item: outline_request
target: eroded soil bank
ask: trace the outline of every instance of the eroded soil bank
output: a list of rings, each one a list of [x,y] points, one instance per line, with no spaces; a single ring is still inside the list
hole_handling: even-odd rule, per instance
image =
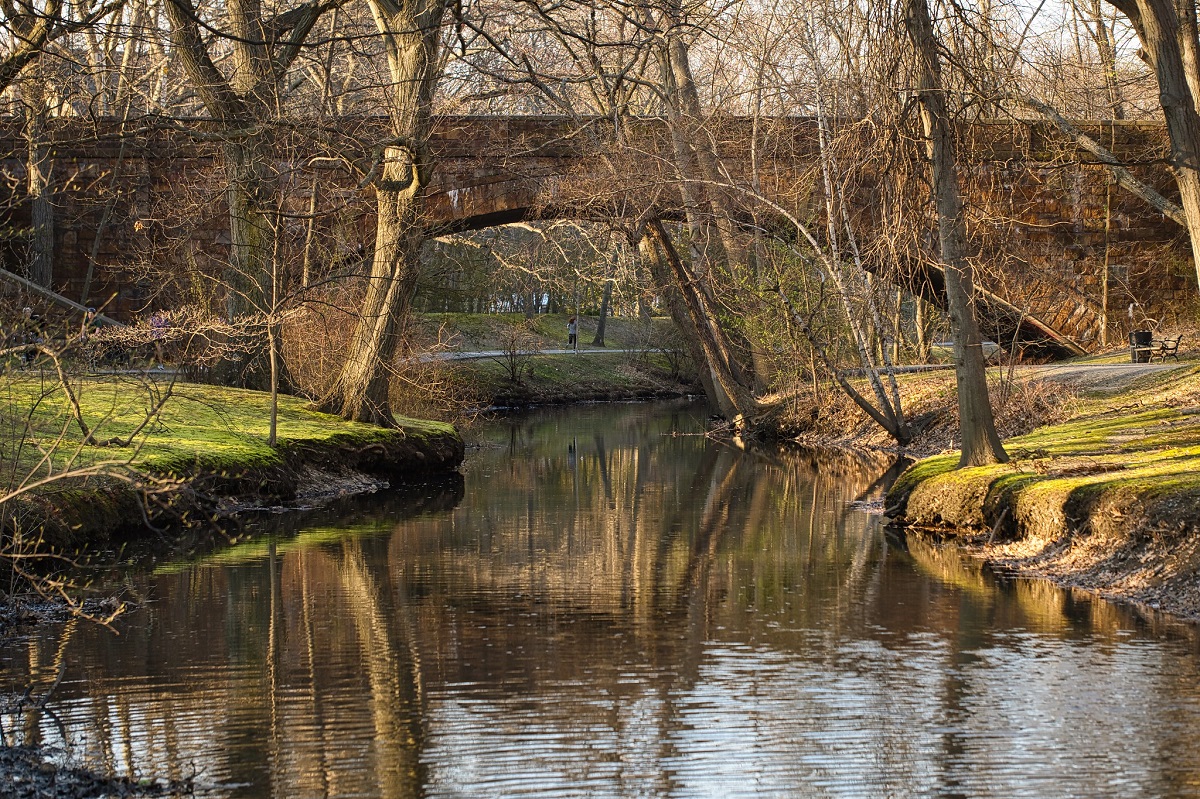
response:
[[[242,507],[282,505],[369,489],[383,480],[401,480],[454,470],[463,460],[464,444],[456,430],[448,424],[402,419],[394,430],[353,423],[309,410],[302,399],[280,396],[276,445],[268,446],[269,397],[259,392],[183,383],[169,385],[111,377],[85,379],[76,385],[80,414],[96,439],[134,438],[130,445],[89,446],[57,386],[33,379],[10,381],[2,413],[27,423],[5,427],[18,433],[3,442],[8,480],[3,492],[3,527],[12,547],[35,541],[62,550],[91,546],[116,536],[206,521]]]
[[[1176,369],[1142,377],[1115,391],[1086,391],[1065,412],[1066,419],[1005,440],[1011,463],[957,470],[957,452],[922,459],[902,475],[888,495],[887,512],[911,534],[951,541],[1000,570],[1020,575],[1047,578],[1059,584],[1088,590],[1110,599],[1138,604],[1191,620],[1200,620],[1200,366],[1182,365]]]

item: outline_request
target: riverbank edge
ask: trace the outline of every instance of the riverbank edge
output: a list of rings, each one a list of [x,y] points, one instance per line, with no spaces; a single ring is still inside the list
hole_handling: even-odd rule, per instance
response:
[[[201,461],[192,466],[167,470],[144,468],[127,469],[120,473],[65,480],[14,499],[13,516],[21,516],[24,529],[37,530],[43,545],[60,552],[102,545],[116,538],[130,539],[205,522],[215,522],[239,510],[305,503],[374,490],[389,481],[416,480],[454,472],[465,458],[465,444],[458,432],[449,426],[427,427],[370,428],[368,434],[349,433],[332,427],[329,436],[298,437],[279,442],[273,463],[254,457],[225,459],[220,469],[207,468]]]
[[[1200,404],[1200,368],[1186,367],[1169,375],[1140,381],[1124,391],[1090,402],[1066,424],[1047,425],[1004,442],[1012,460],[1006,464],[957,470],[958,453],[919,459],[896,480],[885,499],[885,514],[898,531],[951,546],[1005,576],[1045,579],[1061,587],[1082,590],[1110,601],[1193,623],[1200,622]]]

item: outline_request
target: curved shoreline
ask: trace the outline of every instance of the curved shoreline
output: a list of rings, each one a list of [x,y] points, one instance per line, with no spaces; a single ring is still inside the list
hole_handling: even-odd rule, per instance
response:
[[[287,504],[300,496],[329,495],[378,487],[378,480],[437,474],[456,469],[464,457],[464,440],[450,424],[398,418],[396,429],[355,423],[310,410],[302,398],[279,396],[276,446],[267,445],[271,398],[259,392],[172,381],[169,387],[116,377],[96,376],[82,379],[76,387],[78,411],[98,438],[133,439],[133,445],[89,445],[52,388],[48,403],[46,390],[34,376],[9,380],[9,410],[31,421],[3,450],[19,457],[10,468],[15,478],[6,490],[16,494],[4,502],[1,524],[12,552],[69,551],[123,536],[131,537],[218,519],[240,508]],[[156,408],[147,422],[147,406]]]
[[[1168,373],[1147,376],[1121,391],[1084,398],[1069,419],[1004,441],[1012,462],[958,470],[957,453],[922,459],[907,470],[888,491],[887,514],[909,535],[953,541],[960,551],[1005,574],[1049,580],[1062,587],[1084,590],[1099,597],[1192,622],[1200,622],[1200,368],[1185,365]]]
[[[278,463],[226,462],[220,471],[197,467],[170,471],[145,470],[122,475],[68,479],[49,490],[34,492],[13,500],[15,513],[33,519],[45,542],[60,550],[101,544],[115,537],[134,537],[156,533],[156,529],[216,521],[241,510],[290,504],[299,500],[320,501],[376,489],[385,481],[446,473],[456,470],[464,458],[464,441],[455,431],[412,434],[413,430],[375,430],[367,443],[345,436],[291,440],[280,446]]]

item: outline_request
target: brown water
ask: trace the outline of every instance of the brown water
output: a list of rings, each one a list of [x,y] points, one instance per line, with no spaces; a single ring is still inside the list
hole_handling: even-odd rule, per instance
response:
[[[856,502],[878,498],[888,465],[850,457],[819,459],[778,451],[748,452],[698,436],[702,415],[693,405],[617,405],[546,411],[496,421],[478,435],[483,445],[469,452],[464,481],[375,497],[323,513],[283,519],[292,528],[131,580],[147,602],[119,623],[119,637],[83,623],[44,632],[0,652],[0,691],[45,688],[67,666],[46,714],[1,718],[8,740],[56,742],[66,733],[76,752],[125,773],[197,778],[199,795],[242,797],[594,797],[880,796],[1059,797],[1200,796],[1200,657],[1190,629],[1148,624],[1113,606],[1029,582],[998,582],[970,564],[927,547],[899,547]]]

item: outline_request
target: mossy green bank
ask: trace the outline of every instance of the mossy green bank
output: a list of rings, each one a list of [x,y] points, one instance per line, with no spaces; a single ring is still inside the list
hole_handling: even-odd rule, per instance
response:
[[[1010,463],[957,470],[957,453],[924,459],[907,470],[889,492],[888,511],[911,528],[951,534],[990,561],[1022,573],[1036,574],[1187,616],[1200,616],[1200,365],[1182,365],[1177,369],[1146,376],[1118,393],[1084,395],[1069,420],[1005,440]]]
[[[177,517],[209,511],[214,502],[231,500],[254,503],[288,502],[315,481],[329,485],[345,474],[408,475],[440,472],[455,468],[463,460],[463,441],[450,424],[401,418],[396,430],[354,423],[310,410],[301,398],[279,396],[276,446],[269,446],[270,396],[261,392],[176,382],[168,378],[97,376],[71,379],[83,423],[104,446],[88,445],[67,395],[52,373],[9,375],[0,391],[0,417],[3,421],[3,482],[5,495],[27,485],[8,505],[6,524],[42,530],[55,544],[76,543],[142,523],[138,492],[161,483],[171,487],[150,506]]]

